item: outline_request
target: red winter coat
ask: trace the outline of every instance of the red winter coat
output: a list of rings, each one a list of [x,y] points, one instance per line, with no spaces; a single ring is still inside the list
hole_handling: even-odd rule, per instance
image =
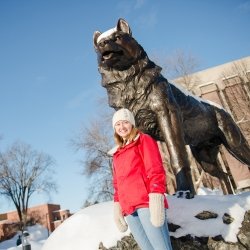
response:
[[[166,190],[166,176],[159,150],[156,141],[147,134],[140,133],[138,138],[124,147],[120,148],[114,153],[113,158],[114,175],[113,179],[114,189],[114,201],[119,202],[121,206],[123,215],[131,214],[138,208],[149,207],[149,193],[160,193],[164,194]],[[165,206],[167,209],[168,205],[166,199],[165,200]]]

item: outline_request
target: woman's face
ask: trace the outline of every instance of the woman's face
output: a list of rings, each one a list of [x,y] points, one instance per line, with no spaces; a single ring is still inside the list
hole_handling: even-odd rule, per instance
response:
[[[133,126],[129,121],[123,120],[121,120],[115,123],[115,131],[118,135],[124,139],[128,138],[128,137],[130,134],[133,127]]]

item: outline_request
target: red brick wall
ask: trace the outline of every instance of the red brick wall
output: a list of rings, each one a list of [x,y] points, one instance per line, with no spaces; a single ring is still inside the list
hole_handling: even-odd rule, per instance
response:
[[[47,228],[49,232],[53,232],[57,226],[61,224],[64,220],[71,216],[69,210],[62,210],[60,209],[60,205],[54,204],[46,204],[37,206],[28,209],[28,221],[32,222],[33,224],[37,223],[42,225]],[[9,224],[15,223],[19,221],[18,213],[16,211],[12,211],[4,214],[0,214],[0,220],[7,219],[1,223],[0,226],[0,239],[2,238],[6,238],[7,236],[7,229]]]

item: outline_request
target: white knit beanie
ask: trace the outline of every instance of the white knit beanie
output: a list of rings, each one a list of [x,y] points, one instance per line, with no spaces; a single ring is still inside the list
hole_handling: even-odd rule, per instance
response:
[[[134,127],[135,125],[135,120],[133,114],[127,109],[123,108],[119,110],[114,113],[112,121],[113,128],[114,128],[116,123],[121,120],[124,120],[130,122]]]

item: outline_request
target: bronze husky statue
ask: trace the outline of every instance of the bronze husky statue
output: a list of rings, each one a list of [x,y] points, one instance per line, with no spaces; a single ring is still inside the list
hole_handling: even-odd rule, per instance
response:
[[[123,19],[119,19],[116,27],[103,33],[96,31],[93,36],[94,46],[98,59],[98,68],[102,78],[102,86],[106,88],[108,93],[109,105],[116,110],[124,107],[132,111],[135,117],[137,127],[142,131],[149,134],[157,140],[166,142],[170,156],[171,164],[175,172],[177,187],[177,191],[187,191],[187,198],[193,197],[195,191],[193,186],[187,154],[185,145],[189,145],[193,155],[205,171],[216,177],[226,179],[225,175],[218,167],[216,160],[220,145],[223,144],[232,155],[244,164],[250,165],[250,148],[246,140],[238,127],[229,114],[222,108],[212,105],[205,101],[186,94],[174,85],[168,82],[161,74],[161,68],[150,61],[145,51],[132,36],[131,30],[127,22]]]

